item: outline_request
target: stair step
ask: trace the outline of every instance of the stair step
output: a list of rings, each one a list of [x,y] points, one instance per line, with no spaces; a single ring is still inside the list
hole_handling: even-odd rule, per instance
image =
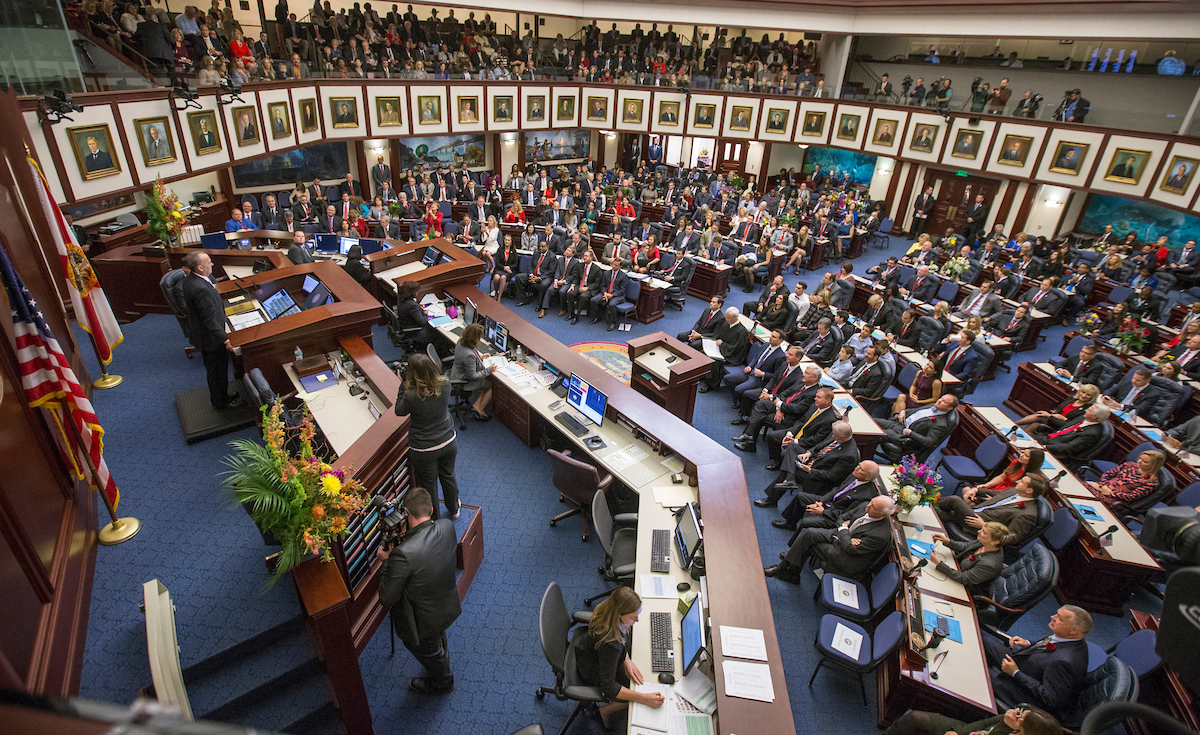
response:
[[[298,666],[237,697],[217,710],[205,715],[205,719],[234,723],[247,727],[270,731],[278,731],[324,706],[331,701],[322,667],[314,657]]]
[[[294,721],[282,729],[282,732],[292,735],[340,735],[343,731],[336,707],[330,702]]]

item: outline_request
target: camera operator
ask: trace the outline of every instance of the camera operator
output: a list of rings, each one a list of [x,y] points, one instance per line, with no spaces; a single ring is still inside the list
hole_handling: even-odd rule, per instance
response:
[[[949,111],[949,106],[953,96],[953,91],[951,87],[951,80],[945,77],[936,91],[936,98],[938,110],[943,113]]]
[[[455,579],[457,540],[453,522],[448,518],[432,519],[433,503],[427,490],[417,486],[408,491],[403,505],[407,513],[407,533],[401,542],[391,549],[381,545],[376,554],[383,562],[380,575],[379,598],[382,605],[390,611],[392,625],[398,637],[425,669],[427,675],[411,678],[409,688],[421,694],[438,695],[453,692],[454,680],[450,667],[445,631],[462,612]]]
[[[912,105],[919,106],[923,106],[925,98],[927,94],[927,90],[924,84],[923,78],[918,77],[916,80],[915,86],[912,91],[910,100]]]
[[[1083,123],[1090,109],[1090,102],[1086,99],[1081,97],[1081,90],[1076,88],[1067,92],[1060,109],[1061,109],[1061,117],[1056,118],[1069,122]]]
[[[1035,118],[1043,98],[1040,94],[1036,94],[1031,91],[1027,91],[1022,99],[1018,101],[1011,114],[1013,117],[1030,118]]]

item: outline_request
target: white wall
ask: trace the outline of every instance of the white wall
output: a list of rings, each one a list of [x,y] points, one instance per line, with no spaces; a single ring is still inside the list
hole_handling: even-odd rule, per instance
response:
[[[758,141],[751,141],[748,145],[747,158],[745,167],[746,173],[755,175],[761,182],[763,178],[762,164],[765,151],[765,144]]]
[[[789,169],[794,167],[797,172],[801,171],[804,163],[807,146],[772,143],[770,155],[764,174],[768,176],[777,175],[780,169]]]

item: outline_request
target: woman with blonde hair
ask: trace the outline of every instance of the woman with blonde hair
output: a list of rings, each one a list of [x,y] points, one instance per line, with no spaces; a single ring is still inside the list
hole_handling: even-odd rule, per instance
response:
[[[796,275],[800,275],[801,262],[806,256],[811,247],[811,242],[812,238],[809,229],[807,225],[802,225],[793,237],[794,246],[788,256],[788,260],[784,266],[784,270],[793,269]]]
[[[1060,429],[1083,415],[1087,408],[1096,403],[1100,394],[1098,387],[1093,384],[1087,383],[1079,386],[1074,395],[1061,403],[1052,411],[1042,410],[1018,419],[1015,423],[1019,426],[1023,426],[1028,433],[1044,428],[1053,431]]]
[[[743,290],[748,293],[753,291],[757,274],[765,274],[768,270],[773,254],[773,250],[768,236],[763,235],[760,239],[754,252],[746,254],[741,270],[746,284]]]
[[[665,699],[657,692],[639,692],[630,688],[631,684],[640,685],[644,683],[642,673],[629,657],[625,642],[630,628],[638,621],[642,602],[640,596],[628,587],[621,586],[596,607],[589,621],[587,631],[574,647],[576,668],[579,677],[585,684],[598,688],[607,701],[599,707],[600,715],[606,728],[610,726],[609,718],[616,712],[626,708],[629,702],[636,702],[655,708],[660,707]]]
[[[1165,462],[1165,456],[1161,451],[1149,450],[1141,453],[1135,461],[1124,463],[1102,474],[1099,481],[1086,483],[1099,493],[1101,502],[1117,513],[1129,511],[1130,506],[1152,494],[1160,488],[1159,473]]]
[[[936,570],[950,580],[963,585],[973,595],[990,595],[993,582],[1001,575],[1004,563],[1002,547],[1015,539],[1006,525],[995,521],[983,523],[973,541],[958,541],[941,534],[934,534],[933,541],[939,541],[953,552],[958,569],[944,561],[936,551],[931,553],[930,560]]]

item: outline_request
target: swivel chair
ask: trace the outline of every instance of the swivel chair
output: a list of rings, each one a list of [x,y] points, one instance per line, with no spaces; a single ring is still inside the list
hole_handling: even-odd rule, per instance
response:
[[[568,642],[568,634],[576,621],[568,614],[561,590],[557,582],[551,582],[544,593],[539,610],[539,631],[542,651],[556,678],[555,685],[548,687],[540,687],[536,692],[537,699],[542,701],[547,693],[553,694],[559,701],[573,701],[577,704],[558,735],[564,735],[581,711],[594,712],[597,705],[607,701],[599,688],[584,685],[579,679],[575,659],[576,647],[586,640],[586,635],[576,635],[574,639]]]
[[[1016,622],[1023,614],[1034,607],[1051,592],[1058,580],[1059,570],[1058,560],[1041,542],[1035,542],[1024,555],[1015,562],[1006,566],[993,584],[990,595],[976,597],[977,612],[980,623],[1006,629]]]
[[[555,528],[558,521],[580,514],[583,520],[583,530],[582,539],[585,543],[589,537],[592,516],[590,507],[598,491],[602,496],[613,480],[612,474],[606,474],[602,477],[595,466],[572,458],[569,450],[561,452],[551,449],[547,449],[553,468],[553,484],[560,493],[560,501],[572,506],[570,510],[555,516],[550,520],[550,526]]]
[[[632,528],[621,528],[614,530],[614,520],[609,511],[606,497],[603,492],[597,490],[592,501],[592,519],[605,554],[604,564],[597,571],[603,575],[606,581],[632,587],[634,583],[636,567],[637,531]],[[589,607],[597,600],[607,597],[614,591],[615,587],[586,599],[584,604]]]

